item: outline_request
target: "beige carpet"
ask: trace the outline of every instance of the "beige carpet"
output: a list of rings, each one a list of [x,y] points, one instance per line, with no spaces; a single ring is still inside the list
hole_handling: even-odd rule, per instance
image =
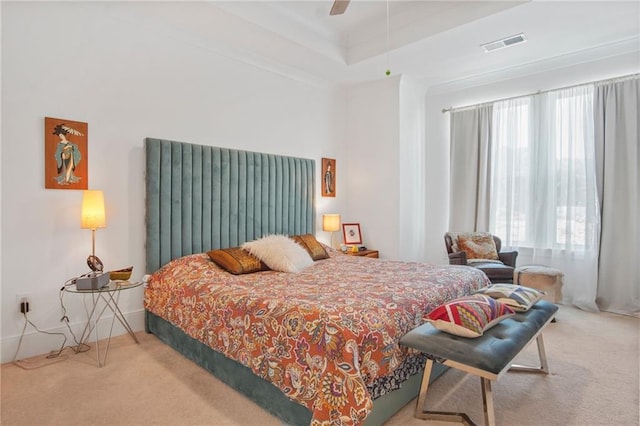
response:
[[[1,365],[1,425],[283,425],[279,421],[227,386],[150,335],[140,332],[138,345],[127,335],[113,338],[105,367],[97,369],[94,350],[77,355],[69,351],[67,360],[33,370],[25,370],[11,364]],[[508,373],[493,386],[497,425],[639,425],[639,318],[604,313],[593,314],[562,306],[558,315],[558,323],[551,323],[543,335],[551,372],[549,376],[521,373]],[[481,425],[483,420],[479,379],[450,370],[431,386],[427,403],[433,409],[463,411]],[[426,422],[412,418],[415,402],[411,402],[395,415],[386,425],[419,426]],[[525,351],[519,361],[537,361],[537,353],[534,344]],[[447,423],[433,422],[439,426]]]

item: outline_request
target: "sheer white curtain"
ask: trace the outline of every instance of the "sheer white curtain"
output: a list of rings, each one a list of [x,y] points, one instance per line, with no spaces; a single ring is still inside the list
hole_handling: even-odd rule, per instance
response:
[[[555,267],[564,273],[563,301],[586,310],[598,311],[595,301],[598,281],[599,209],[597,199],[595,161],[593,109],[593,86],[581,86],[532,96],[493,103],[491,189],[490,230],[503,239],[505,246],[519,250],[518,264],[539,264]]]

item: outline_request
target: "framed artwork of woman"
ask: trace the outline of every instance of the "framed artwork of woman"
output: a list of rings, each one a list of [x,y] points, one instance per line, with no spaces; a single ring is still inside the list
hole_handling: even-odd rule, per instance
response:
[[[52,189],[88,189],[88,156],[87,143],[88,124],[86,123],[63,119],[45,117],[45,188]]]
[[[323,197],[336,197],[336,160],[328,158],[322,158],[322,189],[321,193]]]

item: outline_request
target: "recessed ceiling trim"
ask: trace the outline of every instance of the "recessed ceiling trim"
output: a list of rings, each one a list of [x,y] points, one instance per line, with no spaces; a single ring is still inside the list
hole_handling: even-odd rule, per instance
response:
[[[519,44],[527,41],[527,40],[523,32],[519,34],[513,35],[502,39],[487,43],[480,45],[485,51],[487,53],[504,48]]]

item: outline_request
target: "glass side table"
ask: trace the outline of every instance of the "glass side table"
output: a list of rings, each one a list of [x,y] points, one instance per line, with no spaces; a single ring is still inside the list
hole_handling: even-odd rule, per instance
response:
[[[121,292],[127,290],[139,287],[144,283],[140,282],[118,281],[110,281],[109,284],[99,289],[89,289],[83,290],[77,289],[75,284],[67,286],[63,290],[69,293],[91,295],[93,304],[88,316],[77,350],[79,350],[89,339],[91,332],[95,330],[96,348],[96,355],[98,367],[101,367],[105,365],[114,324],[116,318],[138,345],[138,340],[119,307],[118,304]],[[103,357],[100,356],[99,339],[98,329],[97,325],[107,308],[113,313],[106,346]],[[100,301],[104,302],[104,306],[99,307]]]

